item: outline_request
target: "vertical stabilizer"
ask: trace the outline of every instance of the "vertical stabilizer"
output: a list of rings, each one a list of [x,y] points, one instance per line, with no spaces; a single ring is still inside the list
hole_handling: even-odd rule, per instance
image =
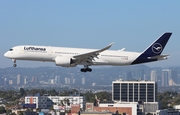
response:
[[[161,36],[154,42],[142,52],[142,54],[131,64],[136,64],[148,62],[155,61],[159,60],[157,59],[159,58],[154,58],[150,59],[149,57],[153,57],[157,56],[156,57],[161,55],[161,54],[169,39],[172,34],[173,33],[167,33],[169,32],[165,33]]]

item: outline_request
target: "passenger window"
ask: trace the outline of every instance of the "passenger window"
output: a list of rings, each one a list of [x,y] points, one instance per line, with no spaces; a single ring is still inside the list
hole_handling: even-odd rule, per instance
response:
[[[13,51],[13,49],[8,50],[11,51]]]

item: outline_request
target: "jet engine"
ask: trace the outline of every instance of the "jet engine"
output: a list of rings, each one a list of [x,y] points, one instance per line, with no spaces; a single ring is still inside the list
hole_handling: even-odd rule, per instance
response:
[[[55,58],[55,63],[57,66],[68,67],[74,67],[77,65],[73,62],[72,58],[68,57],[61,57],[59,56]]]

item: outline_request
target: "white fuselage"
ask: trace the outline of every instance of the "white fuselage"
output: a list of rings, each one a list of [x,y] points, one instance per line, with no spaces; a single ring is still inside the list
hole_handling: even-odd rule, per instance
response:
[[[72,58],[73,60],[73,56],[84,54],[84,53],[96,51],[98,49],[92,49],[74,48],[60,47],[42,46],[36,46],[24,45],[22,46],[18,46],[14,47],[10,50],[5,53],[4,56],[10,58],[10,59],[21,60],[27,60],[38,61],[42,61],[55,62],[55,57]],[[91,65],[110,65],[114,66],[129,65],[142,53],[133,52],[129,52],[120,50],[107,50],[100,53],[96,57],[92,59],[92,63],[88,64]],[[85,62],[82,60],[80,63],[79,61],[77,65],[84,65]]]
[[[81,72],[90,72],[93,70],[88,66],[95,65],[110,65],[115,66],[132,65],[136,64],[145,63],[161,60],[166,60],[168,55],[161,55],[162,52],[172,33],[167,32],[162,35],[156,40],[148,47],[142,52],[141,53],[124,51],[124,47],[122,50],[107,50],[114,44],[112,43],[101,49],[91,49],[77,48],[59,47],[41,46],[27,45],[23,45],[14,47],[5,53],[4,56],[13,60],[14,64],[12,65],[15,67],[17,66],[16,61],[17,60],[25,60],[38,61],[42,61],[55,62],[56,66],[69,67],[74,67],[78,65],[84,65],[84,68],[81,68]]]

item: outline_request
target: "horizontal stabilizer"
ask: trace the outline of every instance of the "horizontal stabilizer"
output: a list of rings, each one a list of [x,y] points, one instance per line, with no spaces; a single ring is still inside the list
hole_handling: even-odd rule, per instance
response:
[[[148,57],[148,59],[168,59],[166,58],[170,55],[157,55],[159,56]]]

